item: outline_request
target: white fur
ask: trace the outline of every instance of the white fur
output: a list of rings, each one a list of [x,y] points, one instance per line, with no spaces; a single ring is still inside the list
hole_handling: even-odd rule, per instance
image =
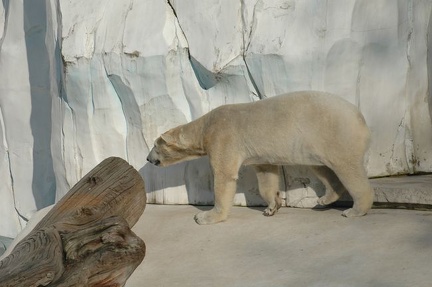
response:
[[[348,190],[354,201],[354,207],[343,212],[346,217],[365,215],[371,207],[373,199],[373,191],[369,184],[363,164],[369,141],[370,134],[363,117],[355,106],[340,98],[326,93],[310,91],[304,91],[277,96],[253,103],[237,104],[222,106],[194,121],[170,130],[157,139],[147,160],[164,166],[208,154],[214,177],[215,205],[212,210],[197,214],[195,218],[199,224],[209,224],[226,220],[229,212],[236,189],[236,181],[240,165],[253,165],[257,173],[259,184],[260,194],[269,205],[264,215],[273,215],[280,206],[278,187],[279,174],[278,165],[311,165],[326,187],[326,194],[319,200],[319,204],[326,205],[336,201],[344,190]]]

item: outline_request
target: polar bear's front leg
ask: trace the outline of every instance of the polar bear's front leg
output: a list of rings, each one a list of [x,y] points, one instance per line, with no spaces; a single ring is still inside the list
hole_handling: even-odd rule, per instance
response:
[[[204,211],[199,213],[195,215],[195,220],[199,225],[206,224],[212,224],[224,221],[227,219],[231,208],[236,191],[237,180],[238,174],[238,168],[236,174],[228,174],[224,173],[214,172],[214,183],[215,203],[214,208],[208,211]]]

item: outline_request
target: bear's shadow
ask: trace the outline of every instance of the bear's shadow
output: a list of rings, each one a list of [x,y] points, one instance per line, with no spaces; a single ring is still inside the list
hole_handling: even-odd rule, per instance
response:
[[[213,176],[207,156],[198,159],[185,162],[166,167],[157,167],[147,162],[139,171],[145,182],[148,203],[167,204],[189,204],[194,205],[201,210],[207,210],[214,205],[213,180]],[[234,201],[235,205],[246,205],[254,209],[264,210],[266,205],[259,194],[257,179],[254,170],[250,167],[242,167],[239,173],[239,177],[237,185],[237,192]]]
[[[149,203],[163,204],[190,204],[201,210],[208,210],[214,205],[213,178],[209,162],[208,157],[201,158],[181,163],[167,167],[157,167],[147,162],[139,171],[145,182],[147,197]],[[313,200],[314,196],[320,196],[324,194],[324,187],[321,183],[308,168],[304,166],[285,166],[281,171],[280,190],[286,193],[287,206],[290,206],[289,200],[296,201],[303,196],[306,200]],[[251,167],[243,166],[240,170],[237,185],[237,192],[234,201],[234,205],[245,205],[251,209],[263,211],[267,205],[259,194],[257,178],[255,172]],[[326,207],[318,206],[312,207],[312,210],[323,211],[330,209],[341,209],[352,206],[352,199],[345,195],[345,200],[339,201]],[[310,188],[307,191],[306,186]]]

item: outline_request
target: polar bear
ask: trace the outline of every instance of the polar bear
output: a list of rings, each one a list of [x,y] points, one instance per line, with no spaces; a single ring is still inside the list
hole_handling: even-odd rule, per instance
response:
[[[327,205],[337,200],[346,189],[353,198],[353,207],[344,211],[342,215],[348,217],[363,216],[371,209],[374,193],[369,183],[364,165],[364,157],[369,145],[370,133],[362,115],[355,106],[336,96],[327,93],[314,91],[301,91],[268,98],[255,102],[220,106],[192,122],[173,128],[157,138],[147,158],[149,162],[161,167],[208,155],[214,178],[214,191],[215,201],[213,209],[195,214],[195,221],[199,224],[213,224],[227,219],[236,191],[236,182],[241,165],[252,165],[257,173],[259,192],[268,205],[263,214],[271,217],[280,207],[282,202],[279,196],[279,165],[310,165],[326,188],[325,195],[318,199],[318,204]]]

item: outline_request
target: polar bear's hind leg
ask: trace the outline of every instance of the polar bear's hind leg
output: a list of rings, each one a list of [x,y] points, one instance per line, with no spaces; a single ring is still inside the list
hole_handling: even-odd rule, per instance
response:
[[[275,165],[255,165],[254,168],[255,169],[258,181],[258,185],[260,194],[263,199],[269,206],[264,210],[263,214],[266,216],[271,216],[275,214],[281,206],[281,199],[279,195],[279,167]]]
[[[360,163],[356,165],[354,164],[347,167],[339,168],[335,168],[334,170],[339,179],[345,187],[353,199],[353,207],[349,209],[344,211],[342,215],[346,217],[353,217],[362,216],[366,214],[371,208],[373,203],[374,195],[374,191],[370,185],[363,165]]]
[[[324,195],[318,199],[317,203],[322,206],[328,205],[338,200],[340,197],[346,190],[345,188],[336,175],[331,169],[325,166],[313,166],[312,169],[320,181],[324,184],[325,188],[325,195]]]

